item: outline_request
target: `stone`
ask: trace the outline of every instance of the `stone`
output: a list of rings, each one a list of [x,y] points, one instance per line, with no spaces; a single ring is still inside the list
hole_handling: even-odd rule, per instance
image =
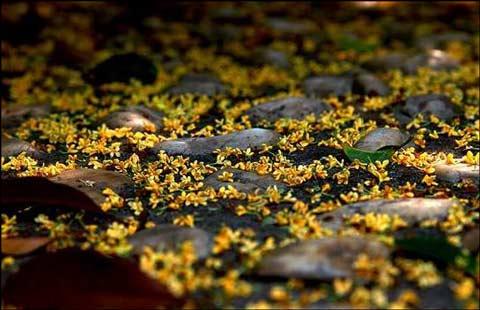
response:
[[[260,64],[266,64],[274,66],[281,69],[287,69],[291,66],[288,57],[288,56],[285,52],[269,48],[264,48],[256,51],[255,56],[255,60]]]
[[[351,92],[353,87],[353,77],[345,75],[346,76],[326,75],[307,78],[303,84],[304,90],[307,96],[327,97],[328,95],[343,96]]]
[[[272,177],[268,175],[260,175],[254,172],[250,172],[231,168],[227,168],[217,171],[206,178],[205,177],[204,184],[208,187],[212,187],[216,190],[218,190],[222,187],[226,187],[230,185],[242,192],[249,193],[255,192],[257,190],[261,191],[265,191],[269,186],[276,186],[280,190],[286,190],[288,187],[284,183],[277,181]],[[233,182],[227,182],[219,180],[218,177],[225,172],[233,173]]]
[[[207,74],[188,74],[181,78],[178,85],[174,86],[167,90],[167,94],[176,95],[185,94],[189,93],[203,95],[212,96],[226,93],[228,91],[228,87],[224,85],[216,78]]]
[[[322,300],[314,303],[310,305],[303,309],[309,309],[314,310],[323,309],[342,310],[346,310],[355,309],[350,304],[343,302],[330,302]]]
[[[409,55],[401,53],[394,53],[383,56],[380,56],[365,62],[362,66],[368,70],[377,71],[387,71],[395,69],[399,69],[406,74],[416,74],[419,67],[427,67],[435,71],[444,70],[450,70],[458,68],[459,62],[446,54],[446,53],[440,50],[429,50],[423,53],[415,55]]]
[[[474,184],[479,185],[480,175],[480,166],[476,165],[471,165],[460,163],[451,165],[443,164],[435,164],[435,173],[438,180],[446,181],[453,183],[458,183],[467,180],[471,180]]]
[[[20,126],[22,123],[30,118],[39,118],[48,116],[50,114],[51,108],[49,105],[11,105],[1,109],[1,124],[2,128],[12,128]]]
[[[286,97],[257,105],[249,109],[246,113],[250,117],[250,121],[257,122],[264,119],[270,122],[274,122],[279,119],[282,118],[303,119],[308,115],[313,113],[316,117],[324,112],[332,109],[329,105],[320,100],[301,97]]]
[[[112,113],[102,121],[110,128],[115,129],[113,128],[130,127],[134,132],[139,131],[150,131],[150,128],[160,129],[162,126],[163,113],[159,111],[154,110],[144,106],[134,106],[130,107],[127,107]]]
[[[157,75],[157,69],[154,63],[149,59],[144,56],[134,53],[123,54],[115,55],[102,62],[97,65],[85,75],[85,79],[90,83],[96,86],[107,83],[119,82],[122,83],[129,83],[131,79],[135,79],[144,84],[151,84],[155,82]]]
[[[247,12],[236,7],[221,7],[213,9],[209,12],[213,20],[217,23],[222,24],[222,28],[226,24],[246,24],[252,22],[252,18]]]
[[[470,37],[467,33],[459,32],[448,32],[446,33],[436,34],[422,37],[417,40],[416,45],[420,48],[426,50],[434,49],[436,48],[440,48],[442,44],[449,42],[469,42]]]
[[[139,255],[142,253],[145,246],[149,246],[158,251],[173,251],[178,250],[182,243],[186,241],[191,241],[194,246],[197,258],[202,259],[208,256],[211,250],[213,244],[212,239],[209,233],[201,229],[197,228],[182,227],[169,224],[163,224],[150,229],[143,230],[136,233],[128,239],[130,244],[133,246],[133,253]]]
[[[193,156],[213,154],[216,149],[222,149],[226,147],[238,148],[244,150],[250,148],[253,150],[260,150],[263,144],[272,145],[276,143],[279,139],[279,134],[272,130],[257,128],[252,128],[224,135],[210,137],[190,138],[183,138],[179,139],[160,142],[150,150],[155,154],[162,150],[166,152],[169,155],[180,155]]]
[[[133,193],[134,187],[133,181],[127,176],[118,172],[98,169],[88,169],[83,168],[79,169],[69,170],[64,171],[57,175],[49,178],[50,181],[70,186],[84,193],[92,199],[97,205],[101,205],[107,197],[101,193],[107,187],[111,189],[119,195],[124,197],[129,196]]]
[[[42,160],[46,159],[48,154],[34,146],[30,143],[16,138],[12,138],[8,139],[2,139],[1,148],[1,156],[7,158],[11,156],[16,156],[23,152],[27,155],[35,159]]]
[[[380,79],[374,75],[370,73],[362,72],[364,73],[357,74],[354,81],[353,86],[353,93],[357,94],[366,95],[373,95],[386,96],[390,94],[391,90],[389,86],[384,82]]]
[[[370,132],[364,137],[359,140],[354,146],[355,148],[366,151],[374,152],[384,147],[389,146],[401,146],[405,144],[410,138],[409,134],[405,133],[400,130],[396,128],[377,128]]]
[[[359,202],[352,204],[346,205],[334,211],[322,214],[318,218],[324,227],[335,230],[342,227],[344,218],[352,216],[356,214],[364,215],[368,213],[375,213],[386,214],[391,216],[398,215],[410,225],[414,225],[426,220],[442,220],[447,217],[449,208],[455,205],[455,201],[450,199],[411,198],[402,198],[393,200],[379,199]]]
[[[258,267],[257,274],[261,276],[268,276],[306,279],[329,280],[342,277],[350,277],[354,276],[354,272],[353,265],[359,254],[364,253],[373,258],[387,258],[390,251],[386,246],[379,242],[360,237],[348,236],[350,237],[327,237],[319,239],[314,239],[291,244],[285,247],[273,250],[265,254]]]
[[[407,55],[400,53],[393,53],[387,55],[376,57],[372,59],[365,62],[362,66],[363,67],[369,70],[376,71],[387,71],[395,69],[402,69],[404,63],[407,57]]]
[[[404,124],[409,122],[409,121],[417,116],[417,114],[422,113],[426,115],[432,114],[443,120],[448,121],[458,115],[455,106],[447,96],[439,94],[428,94],[424,95],[421,95],[409,97],[403,105],[398,107],[394,110],[394,114],[399,121]]]
[[[470,230],[463,234],[462,241],[463,246],[473,253],[478,252],[480,247],[480,230],[479,226],[477,226]]]
[[[435,71],[447,70],[451,70],[455,69],[459,67],[459,62],[455,59],[454,59],[444,52],[440,50],[431,50],[426,53],[410,57],[405,62],[402,68],[405,73],[410,74],[416,74],[419,67],[427,67]]]
[[[291,20],[283,18],[268,18],[266,21],[267,26],[271,28],[272,30],[284,33],[291,34],[305,34],[311,32],[316,28],[314,23],[306,21],[299,21]]]

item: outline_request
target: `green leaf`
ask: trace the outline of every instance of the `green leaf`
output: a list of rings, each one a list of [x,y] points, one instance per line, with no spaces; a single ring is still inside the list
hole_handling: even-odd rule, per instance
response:
[[[391,158],[391,157],[395,152],[398,148],[394,147],[383,148],[380,150],[373,152],[366,151],[355,148],[348,146],[344,146],[343,150],[347,157],[353,162],[356,158],[363,163],[375,163],[375,161],[383,161]]]
[[[466,272],[474,276],[478,273],[479,269],[478,261],[475,256],[469,254],[467,250],[461,248],[453,245],[444,238],[425,236],[416,236],[414,237],[403,237],[395,239],[395,245],[397,249],[414,254],[420,258],[429,259],[438,262],[453,265],[464,270]]]
[[[275,224],[276,222],[276,221],[273,217],[269,216],[268,216],[264,218],[262,222],[262,226],[271,225]]]
[[[338,44],[338,46],[343,50],[353,50],[357,52],[368,52],[372,51],[376,48],[376,44],[371,44],[356,38],[349,36],[343,36],[339,39]]]

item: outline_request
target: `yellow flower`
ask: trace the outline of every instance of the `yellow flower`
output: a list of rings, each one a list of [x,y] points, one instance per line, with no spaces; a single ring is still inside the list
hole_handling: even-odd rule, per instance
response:
[[[283,287],[279,286],[276,286],[272,287],[269,294],[270,298],[274,301],[287,301],[290,297],[288,293]]]
[[[429,186],[434,186],[439,185],[437,184],[439,183],[435,182],[436,176],[434,175],[425,175],[423,179],[422,178],[422,183],[424,183]]]
[[[335,292],[336,295],[342,296],[349,292],[351,290],[353,283],[354,282],[350,279],[341,279],[338,278],[334,279],[333,285]]]
[[[233,182],[233,173],[226,171],[225,171],[220,175],[218,176],[218,180],[225,182]]]
[[[454,290],[455,295],[458,299],[463,300],[468,299],[475,291],[475,283],[473,279],[469,278],[465,278],[459,283],[455,285],[453,290]]]
[[[480,152],[475,155],[470,151],[468,151],[466,155],[462,158],[462,161],[470,165],[480,165]]]
[[[2,259],[1,268],[3,270],[11,266],[15,263],[15,261],[14,257],[10,256],[7,256]]]
[[[174,219],[173,224],[176,225],[181,226],[194,227],[194,219],[193,215],[189,215],[191,214],[183,216],[178,216],[178,217]]]

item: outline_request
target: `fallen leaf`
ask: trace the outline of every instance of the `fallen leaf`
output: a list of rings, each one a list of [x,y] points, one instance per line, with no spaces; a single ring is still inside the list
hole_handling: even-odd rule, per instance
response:
[[[21,255],[26,255],[31,253],[43,247],[49,243],[51,239],[47,237],[31,237],[23,238],[19,237],[17,238],[10,238],[1,240],[1,250],[2,254],[7,255],[14,255],[12,256]]]
[[[2,193],[1,198],[1,206],[26,205],[33,205],[35,204],[69,208],[73,209],[104,213],[101,209],[92,199],[82,192],[69,186],[49,181],[48,179],[41,177],[24,177],[20,178],[14,178],[1,180]]]
[[[108,257],[92,250],[84,251],[73,248],[37,256],[21,265],[18,271],[7,278],[2,294],[4,305],[30,309],[66,309],[83,308],[96,309],[100,308],[117,309],[137,309],[180,308],[184,302],[180,299],[175,297],[162,285],[139,270],[137,264],[127,259],[116,257]]]
[[[392,147],[384,148],[380,150],[374,152],[366,151],[351,147],[345,145],[343,149],[347,157],[353,162],[356,158],[363,163],[374,163],[377,161],[382,161],[390,159],[397,149],[396,147]]]
[[[466,272],[474,276],[478,273],[479,269],[478,263],[475,257],[471,255],[467,251],[448,242],[445,238],[429,236],[407,236],[403,237],[397,237],[395,240],[395,245],[397,249],[413,254],[420,258],[430,259],[437,262],[454,265],[462,269]]]

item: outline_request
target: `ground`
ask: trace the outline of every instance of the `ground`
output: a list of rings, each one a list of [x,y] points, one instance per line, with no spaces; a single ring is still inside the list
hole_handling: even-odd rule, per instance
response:
[[[26,3],[2,3],[2,27],[6,29],[2,44],[2,307],[64,307],[163,308],[479,308],[479,188],[480,140],[479,89],[480,9],[477,2],[440,3],[346,2],[325,4],[277,2],[147,4],[143,7],[101,2],[68,2]]]

